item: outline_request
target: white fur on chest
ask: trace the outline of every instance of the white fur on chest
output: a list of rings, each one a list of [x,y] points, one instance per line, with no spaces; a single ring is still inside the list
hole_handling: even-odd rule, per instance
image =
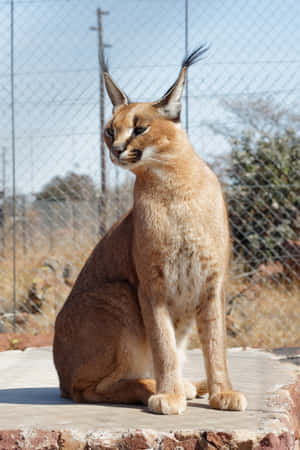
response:
[[[193,311],[197,303],[209,269],[206,257],[203,261],[204,256],[203,251],[203,228],[200,221],[193,213],[188,204],[184,204],[181,208],[177,206],[171,218],[173,222],[173,234],[168,249],[164,267],[164,271],[169,309],[172,315],[177,316],[188,314]]]
[[[207,265],[204,266],[199,259],[198,254],[196,256],[182,253],[178,253],[177,258],[166,262],[164,269],[168,302],[169,306],[175,314],[187,313],[194,308],[199,298],[201,290],[205,281],[207,274]]]

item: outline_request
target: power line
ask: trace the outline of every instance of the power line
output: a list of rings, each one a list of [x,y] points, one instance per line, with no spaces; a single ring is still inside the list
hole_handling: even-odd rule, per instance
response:
[[[227,92],[222,93],[216,92],[207,93],[207,91],[200,92],[198,95],[190,95],[189,93],[189,98],[200,99],[208,99],[228,97],[242,96],[253,95],[265,95],[288,94],[292,94],[300,90],[300,85],[299,87],[288,89],[269,90],[259,91],[249,91]],[[43,101],[37,102],[31,101],[25,100],[27,101],[15,101],[15,105],[19,105],[24,106],[28,105],[37,106],[67,106],[78,105],[82,106],[91,105],[97,106],[98,102],[76,100],[48,101]],[[1,106],[6,108],[10,104],[3,102]],[[183,95],[183,99],[185,99],[186,95]],[[148,100],[151,101],[151,99]]]
[[[79,2],[81,0],[23,0],[21,1],[15,0],[15,7],[16,5],[31,4],[38,4],[38,3],[42,4],[49,3],[47,4],[56,3],[71,3],[72,1],[75,2],[75,1]],[[1,4],[5,4],[9,5],[11,1],[7,0],[1,0],[0,3]]]
[[[300,64],[300,60],[263,60],[241,61],[206,61],[201,61],[201,65],[210,66],[221,65],[246,65],[269,64]],[[63,74],[68,73],[85,73],[98,72],[98,68],[89,68],[85,69],[69,69],[53,70],[37,71],[15,72],[15,76],[19,76],[51,74],[59,73]],[[113,65],[109,68],[112,70],[129,69],[139,69],[160,68],[166,68],[179,67],[179,64],[147,64],[139,65],[135,64],[129,65]],[[0,73],[0,77],[8,77],[11,75],[8,73]]]

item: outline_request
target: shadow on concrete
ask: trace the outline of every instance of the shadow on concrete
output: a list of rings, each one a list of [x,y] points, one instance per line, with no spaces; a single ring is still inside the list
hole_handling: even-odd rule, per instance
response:
[[[20,404],[43,405],[74,405],[78,404],[69,399],[63,398],[61,397],[59,388],[55,387],[33,387],[31,388],[22,388],[0,389],[0,404],[6,403],[9,404]],[[146,406],[138,404],[122,404],[100,403],[98,405],[110,407],[115,406],[119,408],[134,409],[138,409],[142,412],[149,414],[150,413]],[[210,409],[212,408],[208,405],[198,400],[188,401],[188,406],[204,409]],[[80,403],[82,405],[89,403]]]
[[[72,403],[72,401],[61,397],[60,394],[59,388],[53,387],[34,387],[30,388],[22,388],[0,389],[0,404],[4,403],[21,404],[47,405],[70,404]]]
[[[198,401],[199,402],[189,400],[187,403],[188,405],[188,407],[194,407],[198,408],[211,410],[212,409],[208,404],[202,403]],[[200,399],[201,401],[201,398]]]
[[[15,404],[48,405],[77,405],[80,403],[73,402],[71,399],[61,398],[59,388],[53,387],[33,387],[31,388],[22,388],[0,389],[0,404]],[[135,405],[131,404],[125,404],[97,403],[92,404],[82,402],[80,405],[99,405],[109,407],[114,407],[130,409],[146,410],[148,412],[146,407],[138,404]]]

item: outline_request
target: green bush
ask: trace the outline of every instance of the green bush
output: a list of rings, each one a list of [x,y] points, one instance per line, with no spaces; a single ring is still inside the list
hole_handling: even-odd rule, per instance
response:
[[[95,185],[92,179],[89,175],[82,174],[78,174],[73,172],[68,172],[64,177],[60,176],[56,176],[49,181],[36,196],[36,200],[60,201],[73,200],[73,201],[80,200],[90,200],[96,198],[97,194],[97,190]]]
[[[229,215],[233,242],[234,255],[240,257],[245,265],[251,269],[268,260],[279,260],[283,258],[284,247],[283,243],[289,239],[294,240],[299,239],[300,223],[300,140],[296,133],[293,129],[286,129],[279,134],[271,136],[264,134],[257,135],[253,132],[243,132],[241,138],[232,140],[232,147],[230,169],[228,170],[229,182],[226,189]]]

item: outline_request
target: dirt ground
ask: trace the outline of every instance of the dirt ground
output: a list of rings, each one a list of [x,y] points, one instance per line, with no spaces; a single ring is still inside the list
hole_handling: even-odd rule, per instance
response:
[[[52,345],[53,339],[53,333],[49,334],[43,334],[33,335],[21,333],[4,333],[0,335],[0,351],[13,350],[23,350],[28,347],[37,347],[48,346]]]

